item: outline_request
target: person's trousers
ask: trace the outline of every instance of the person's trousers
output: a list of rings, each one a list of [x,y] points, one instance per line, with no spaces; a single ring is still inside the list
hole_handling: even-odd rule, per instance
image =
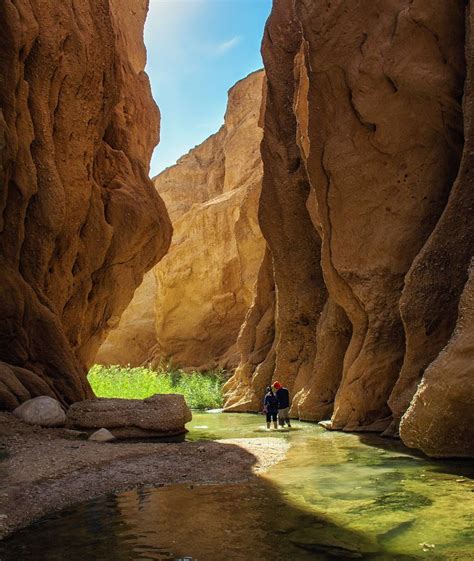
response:
[[[286,422],[288,424],[290,423],[289,414],[289,407],[285,407],[287,408],[279,409],[278,412],[278,418],[280,425],[282,425]]]

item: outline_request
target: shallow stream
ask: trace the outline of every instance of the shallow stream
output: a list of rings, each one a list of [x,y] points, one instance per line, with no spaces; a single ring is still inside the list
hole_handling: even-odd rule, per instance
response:
[[[287,457],[256,480],[233,485],[178,485],[133,491],[92,501],[43,520],[17,533],[0,545],[0,560],[69,561],[89,560],[106,561],[180,560],[199,561],[331,561],[352,558],[378,561],[393,560],[467,561],[474,559],[473,491],[474,462],[428,460],[409,451],[399,443],[374,436],[328,432],[314,424],[296,423],[289,432],[265,431],[261,417],[242,414],[194,413],[187,440],[198,440],[261,437],[267,435],[288,439],[291,445]]]

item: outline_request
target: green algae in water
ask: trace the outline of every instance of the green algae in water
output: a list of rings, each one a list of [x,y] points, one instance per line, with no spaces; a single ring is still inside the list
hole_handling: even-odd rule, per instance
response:
[[[53,519],[48,519],[17,534],[0,546],[0,558],[4,561],[26,558],[47,561],[88,559],[129,561],[141,559],[216,561],[330,561],[354,558],[376,561],[395,560],[465,561],[474,558],[472,547],[473,530],[472,511],[474,463],[469,461],[439,462],[426,459],[407,451],[401,444],[376,437],[327,432],[315,425],[295,422],[295,431],[266,433],[263,418],[255,415],[195,413],[188,438],[192,440],[261,437],[267,434],[288,440],[291,445],[287,458],[256,480],[238,485],[178,486],[135,491],[81,505]]]

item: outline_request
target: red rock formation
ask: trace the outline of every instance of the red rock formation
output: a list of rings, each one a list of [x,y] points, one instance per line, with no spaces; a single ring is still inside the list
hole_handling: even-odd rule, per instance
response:
[[[474,97],[473,84],[474,68],[473,29],[474,13],[468,11],[467,75],[463,103],[465,143],[461,165],[446,208],[432,235],[415,261],[407,279],[401,306],[407,337],[407,350],[401,374],[390,400],[396,422],[402,415],[401,435],[405,443],[438,457],[454,455],[474,457],[474,265],[473,261],[474,251]],[[458,313],[458,302],[464,286],[461,301]],[[423,373],[421,384],[417,386]]]
[[[425,370],[448,342],[456,324],[460,296],[467,280],[469,264],[474,252],[474,150],[474,96],[472,80],[474,64],[471,29],[473,16],[469,12],[468,27],[468,43],[466,51],[468,66],[468,75],[465,83],[463,105],[465,142],[460,169],[444,212],[427,242],[415,260],[405,280],[405,285],[400,302],[400,308],[406,335],[406,351],[400,375],[389,400],[394,419],[390,434],[396,433],[399,421],[409,406]]]
[[[408,446],[419,448],[429,455],[437,457],[457,456],[462,457],[474,457],[474,385],[473,368],[474,346],[474,259],[471,265],[469,278],[463,291],[456,328],[448,344],[435,360],[428,367],[413,399],[401,422],[400,433],[403,440]]]
[[[148,178],[148,162],[157,139],[158,115],[144,70],[145,54],[142,37],[147,1],[136,1],[133,10],[125,0],[98,0],[93,3],[57,2],[50,0],[16,0],[0,4],[0,133],[0,359],[13,366],[0,374],[0,407],[11,408],[20,401],[40,393],[55,396],[67,403],[91,396],[84,372],[110,327],[116,323],[146,271],[166,252],[172,232],[166,210]]]
[[[259,293],[247,318],[239,342],[242,358],[241,363],[234,377],[226,386],[226,410],[260,409],[261,394],[274,376],[284,384],[293,387],[297,378],[310,375],[316,349],[316,328],[327,297],[320,264],[320,238],[314,227],[306,205],[311,190],[297,141],[298,122],[293,109],[302,78],[294,79],[293,70],[299,59],[301,37],[291,3],[279,3],[279,15],[270,19],[266,28],[263,49],[267,78],[265,109],[263,120],[264,134],[261,149],[264,171],[259,213],[259,222],[271,254],[271,273],[277,296],[274,320],[274,341],[267,357],[256,355],[261,362],[257,364],[252,352],[262,316],[268,313],[269,308],[262,314],[260,310],[263,301],[272,302],[268,291],[274,290],[269,280],[270,255],[264,262],[259,281]]]
[[[308,0],[275,1],[262,46],[268,81],[263,145],[264,175],[260,215],[261,227],[273,255],[273,276],[276,287],[275,337],[270,353],[251,360],[253,344],[243,346],[241,365],[227,386],[227,408],[241,410],[259,408],[262,388],[273,378],[282,379],[295,394],[292,414],[313,421],[332,415],[331,428],[350,430],[384,430],[393,421],[390,432],[396,432],[398,422],[409,405],[425,368],[435,359],[451,335],[457,316],[457,306],[474,246],[470,144],[465,147],[464,162],[455,185],[463,144],[461,99],[465,75],[464,46],[464,2],[443,0],[330,2],[324,4]],[[248,318],[240,339],[252,343],[261,312]],[[436,395],[420,389],[403,424],[409,426],[410,411],[420,411],[422,395]],[[465,91],[464,120],[469,129],[471,111],[469,82]],[[302,316],[311,318],[306,330],[297,325]],[[474,391],[470,386],[463,404],[470,403]],[[265,383],[256,375],[265,364]],[[317,238],[317,232],[322,238],[321,261]],[[467,442],[466,424],[459,441]],[[323,313],[326,286],[330,296]],[[260,293],[256,300],[257,310],[264,299]],[[426,421],[420,421],[420,431],[427,430]],[[467,366],[462,375],[467,380]]]
[[[463,76],[462,43],[463,32],[461,3],[443,2],[407,2],[360,2],[349,5],[335,2],[323,12],[308,2],[298,2],[298,14],[304,33],[309,78],[308,99],[310,149],[307,160],[308,173],[316,193],[323,232],[323,269],[330,294],[345,310],[353,326],[352,340],[345,357],[342,382],[338,392],[332,423],[334,428],[356,429],[382,427],[391,419],[387,401],[398,376],[404,355],[404,333],[398,306],[405,276],[443,210],[457,167],[461,147],[459,98]],[[344,35],[335,34],[334,29],[344,29]],[[449,10],[449,17],[441,17]]]

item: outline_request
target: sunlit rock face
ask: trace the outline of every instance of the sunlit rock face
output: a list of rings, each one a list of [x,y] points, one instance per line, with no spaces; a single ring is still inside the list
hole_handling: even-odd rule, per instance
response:
[[[147,362],[150,356],[150,351],[156,344],[155,317],[156,279],[153,270],[146,273],[141,284],[135,292],[132,300],[121,317],[117,327],[111,330],[98,352],[95,359],[95,363],[110,365],[129,365],[133,367],[139,366]]]
[[[237,365],[238,359],[235,343],[246,313],[252,302],[254,286],[264,250],[264,242],[258,225],[257,211],[263,173],[259,147],[263,135],[258,123],[260,112],[264,74],[261,70],[252,74],[234,86],[230,91],[224,126],[219,131],[179,160],[177,164],[167,169],[154,180],[156,189],[165,202],[173,224],[174,236],[170,251],[140,287],[116,330],[111,333],[97,356],[97,362],[137,365],[148,362],[155,366],[162,362],[169,362],[182,367],[205,369],[217,366],[230,367]]]
[[[68,404],[92,395],[84,373],[109,329],[116,324],[147,269],[151,268],[168,248],[172,231],[164,205],[148,178],[148,166],[159,128],[159,114],[151,96],[148,78],[144,72],[145,50],[142,37],[148,2],[137,0],[132,7],[125,0],[98,0],[91,3],[26,0],[14,0],[0,4],[0,222],[0,360],[13,366],[3,366],[0,376],[0,407],[12,408],[20,402],[36,395],[50,395]]]
[[[465,76],[465,1],[342,2],[320,3],[308,0],[276,1],[266,28],[262,49],[268,81],[262,150],[264,173],[259,220],[272,257],[267,258],[277,298],[271,299],[272,283],[267,280],[257,289],[254,314],[249,312],[242,334],[245,350],[235,376],[226,387],[228,409],[259,410],[264,386],[276,378],[288,385],[294,396],[292,415],[311,420],[330,418],[332,429],[384,431],[396,435],[400,419],[412,400],[424,372],[448,342],[456,322],[458,305],[473,251],[472,186],[468,162],[471,148],[464,149],[466,165],[460,168],[464,133],[473,110],[468,100],[470,86],[466,86],[464,112],[461,105]],[[253,355],[259,322],[275,302],[274,333],[268,336],[265,354]],[[465,424],[459,440],[467,442]],[[455,404],[455,391],[445,398]],[[472,402],[472,385],[466,388]],[[445,370],[438,376],[454,376]]]

